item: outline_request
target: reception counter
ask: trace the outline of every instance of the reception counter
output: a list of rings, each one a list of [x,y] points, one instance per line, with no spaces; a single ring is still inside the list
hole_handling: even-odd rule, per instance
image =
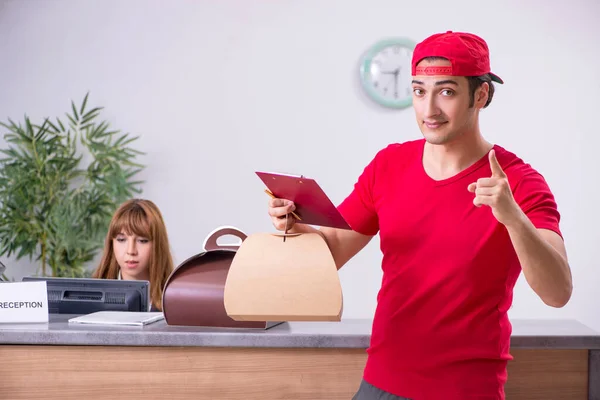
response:
[[[351,399],[361,379],[371,332],[371,320],[345,320],[341,322],[283,323],[265,330],[200,328],[169,326],[163,321],[142,327],[94,326],[71,325],[66,321],[72,316],[52,315],[50,323],[41,325],[18,325],[0,324],[0,399],[170,399],[307,399]],[[539,399],[600,400],[600,333],[572,320],[513,320],[511,350],[514,360],[509,363],[509,380],[506,387],[507,399]]]

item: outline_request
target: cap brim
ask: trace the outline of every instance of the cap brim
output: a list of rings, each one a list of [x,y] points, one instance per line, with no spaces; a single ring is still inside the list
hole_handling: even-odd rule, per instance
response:
[[[495,74],[490,72],[489,74],[491,78],[492,81],[502,84],[504,84],[504,82],[499,76]]]

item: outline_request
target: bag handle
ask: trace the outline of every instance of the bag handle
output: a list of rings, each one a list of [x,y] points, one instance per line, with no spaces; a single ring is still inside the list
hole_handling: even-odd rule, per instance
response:
[[[248,236],[240,230],[234,227],[230,226],[224,226],[218,228],[214,230],[209,234],[205,240],[204,245],[204,249],[207,251],[223,249],[231,250],[235,250],[239,249],[239,245],[220,245],[216,242],[221,236],[228,235],[232,235],[240,238],[243,242]]]

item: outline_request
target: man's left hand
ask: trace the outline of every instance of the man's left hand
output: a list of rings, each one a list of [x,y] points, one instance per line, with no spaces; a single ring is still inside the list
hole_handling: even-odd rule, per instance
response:
[[[493,148],[489,153],[489,159],[492,175],[490,178],[481,178],[476,182],[472,183],[468,186],[468,190],[476,195],[473,201],[475,206],[480,207],[485,204],[490,207],[495,218],[502,224],[507,225],[517,220],[522,216],[522,212],[519,206],[514,199],[507,177],[496,157]]]

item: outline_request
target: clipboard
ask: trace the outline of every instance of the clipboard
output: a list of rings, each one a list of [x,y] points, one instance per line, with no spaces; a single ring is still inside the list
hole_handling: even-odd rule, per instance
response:
[[[295,222],[298,223],[349,230],[353,230],[326,194],[314,179],[301,176],[269,172],[255,171],[257,175],[276,198],[286,199],[293,201],[296,207],[295,213],[299,215],[301,219]]]

